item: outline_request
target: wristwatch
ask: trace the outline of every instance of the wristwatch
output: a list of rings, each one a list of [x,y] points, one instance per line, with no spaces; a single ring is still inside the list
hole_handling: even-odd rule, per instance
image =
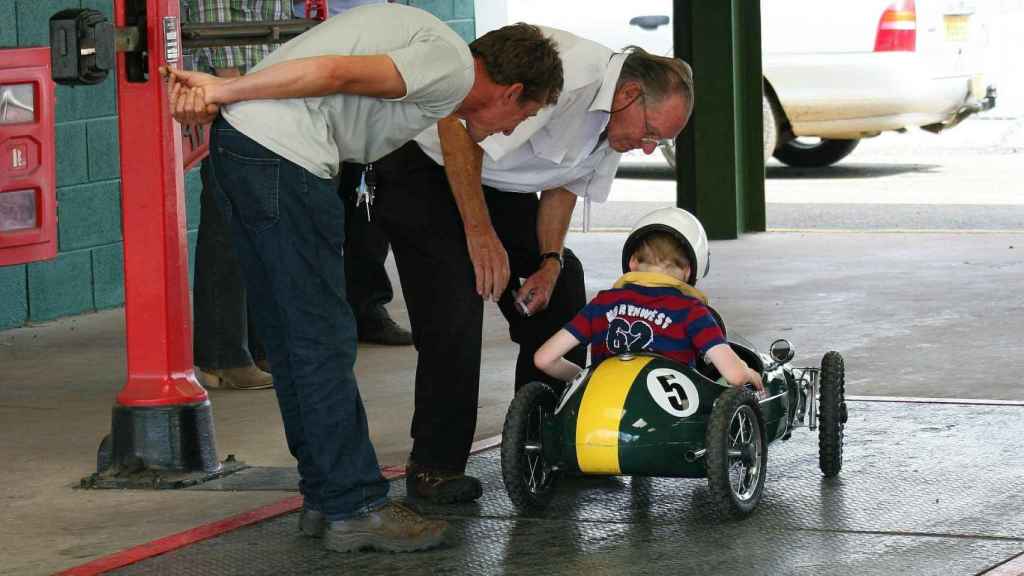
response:
[[[562,253],[556,251],[552,251],[541,254],[540,259],[540,264],[543,265],[545,259],[554,259],[558,264],[561,271],[563,264]]]

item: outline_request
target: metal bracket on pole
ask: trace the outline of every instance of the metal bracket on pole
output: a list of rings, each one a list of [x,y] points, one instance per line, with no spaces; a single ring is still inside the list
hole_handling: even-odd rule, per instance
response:
[[[100,11],[89,9],[71,9],[58,12],[50,20],[50,37],[53,81],[68,85],[90,85],[102,82],[116,65],[116,52],[127,54],[126,73],[128,82],[145,82],[149,73],[145,23],[145,2],[128,0],[126,20],[135,25],[115,28]],[[164,18],[164,36],[167,42],[165,60],[171,63],[176,62],[182,49],[283,43],[303,33],[318,24],[321,20],[299,19],[275,21],[210,24],[185,23],[180,26],[180,42],[178,42],[177,17]]]

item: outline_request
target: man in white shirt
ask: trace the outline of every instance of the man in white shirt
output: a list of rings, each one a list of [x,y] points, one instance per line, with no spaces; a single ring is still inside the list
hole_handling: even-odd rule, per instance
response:
[[[692,71],[683,60],[655,56],[638,49],[618,54],[603,46],[559,30],[541,28],[558,45],[566,78],[560,100],[514,130],[482,140],[471,162],[445,148],[445,126],[430,129],[374,165],[379,180],[375,216],[391,240],[419,354],[416,378],[416,405],[412,429],[414,442],[407,471],[407,494],[442,502],[468,501],[480,494],[464,471],[475,429],[479,381],[483,298],[495,299],[510,325],[510,335],[519,345],[515,387],[534,380],[549,382],[558,392],[562,385],[533,367],[534,351],[566,323],[587,303],[580,261],[563,244],[577,197],[606,200],[622,153],[637,148],[651,154],[661,140],[675,138],[686,125],[693,103]],[[479,251],[511,268],[512,283],[500,266],[489,269],[479,266]],[[580,346],[567,357],[585,365],[586,350]]]
[[[355,322],[344,291],[344,210],[335,179],[342,161],[366,163],[380,159],[440,119],[466,140],[512,129],[525,118],[556,99],[562,85],[562,70],[556,48],[535,28],[526,25],[508,26],[477,39],[471,48],[449,27],[425,11],[398,5],[362,6],[330,19],[280,47],[245,76],[227,80],[204,74],[174,71],[170,91],[172,109],[179,122],[210,122],[220,112],[211,130],[210,157],[221,212],[234,229],[234,243],[270,362],[289,449],[297,460],[304,505],[298,528],[303,535],[323,538],[326,547],[340,552],[369,548],[400,553],[437,546],[443,539],[446,523],[429,520],[388,499],[389,484],[380,473],[353,371],[356,349]]]

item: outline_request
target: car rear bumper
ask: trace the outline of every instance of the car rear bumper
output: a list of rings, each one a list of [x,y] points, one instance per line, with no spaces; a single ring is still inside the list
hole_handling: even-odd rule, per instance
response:
[[[766,76],[779,98],[791,131],[795,136],[810,136],[837,139],[853,139],[873,136],[885,131],[901,130],[912,127],[955,125],[957,116],[964,112],[964,117],[995,105],[995,90],[987,90],[980,75],[963,73],[947,75],[919,55],[910,53],[832,55],[827,60],[817,56],[776,56],[767,62]]]
[[[989,85],[986,89],[985,95],[980,98],[973,98],[958,110],[952,118],[944,122],[940,122],[921,126],[922,129],[936,133],[954,127],[971,115],[989,110],[995,107],[997,96],[997,91],[995,86]]]

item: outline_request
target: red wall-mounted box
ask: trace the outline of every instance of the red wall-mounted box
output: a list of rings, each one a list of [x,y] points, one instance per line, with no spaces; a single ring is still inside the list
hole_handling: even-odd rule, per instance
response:
[[[26,48],[22,49],[0,49],[0,266],[50,259],[57,254],[55,150],[55,91],[50,72],[50,48]]]

